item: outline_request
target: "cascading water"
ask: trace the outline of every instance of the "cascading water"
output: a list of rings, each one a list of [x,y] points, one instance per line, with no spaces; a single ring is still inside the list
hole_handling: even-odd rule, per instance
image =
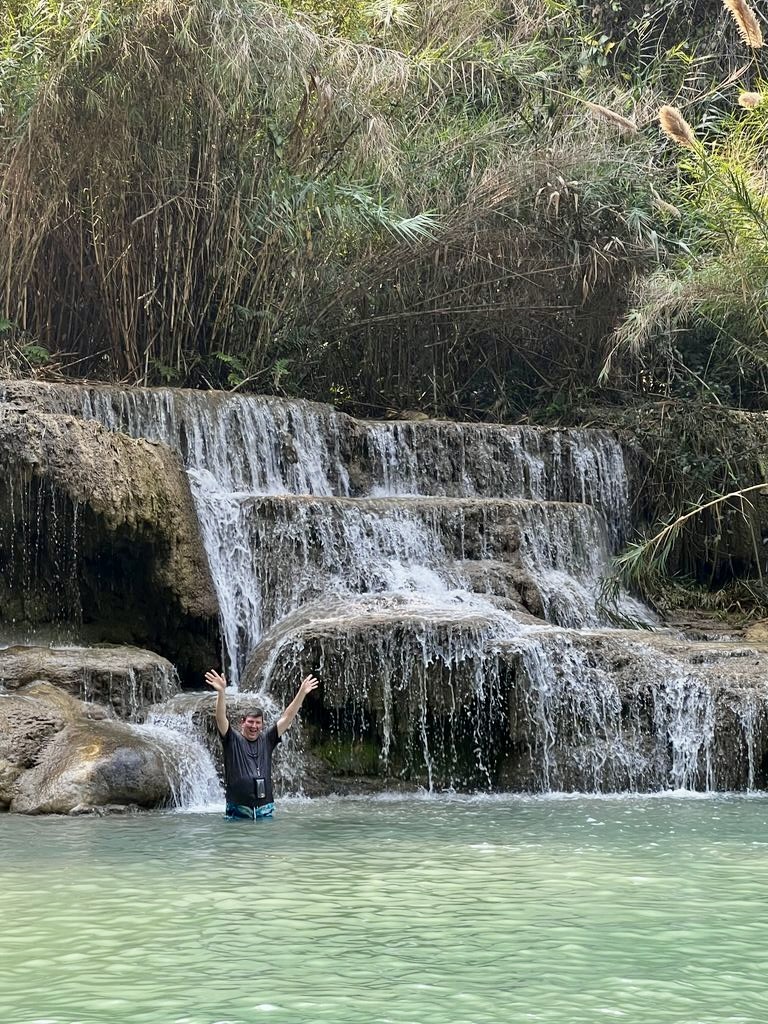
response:
[[[456,495],[528,500],[538,504],[518,508],[517,560],[536,580],[538,610],[559,624],[578,625],[597,624],[596,589],[610,550],[626,529],[628,484],[621,446],[616,437],[605,431],[561,431],[491,425],[359,423],[324,406],[281,400],[165,390],[133,390],[56,388],[57,406],[136,436],[163,441],[180,452],[187,467],[219,603],[231,683],[236,685],[249,655],[268,627],[316,593],[394,590],[444,597],[451,591],[463,591],[462,603],[473,600],[469,591],[486,589],[476,576],[482,565],[469,567],[472,584],[458,563],[463,555],[442,550],[446,522],[466,515],[467,503],[454,501]],[[444,496],[444,503],[408,502],[403,495]],[[366,495],[402,499],[388,505],[364,500]],[[288,496],[326,497],[327,502],[292,502]],[[258,502],[265,496],[286,496],[284,512],[277,501]],[[487,548],[472,559],[480,564],[493,556]],[[363,499],[356,504],[337,501],[352,495]],[[545,508],[543,501],[570,503]]]
[[[143,737],[155,740],[164,762],[172,790],[173,806],[186,811],[205,811],[214,806],[219,810],[223,800],[223,790],[218,780],[215,765],[208,750],[200,742],[190,716],[166,711],[152,711],[144,725],[135,727]]]
[[[324,680],[325,727],[333,740],[374,745],[381,770],[433,785],[585,790],[750,787],[760,784],[766,770],[766,695],[750,680],[735,694],[682,653],[671,654],[635,632],[608,629],[599,599],[601,576],[629,527],[629,485],[622,444],[612,432],[442,423],[361,423],[321,405],[283,400],[185,392],[72,387],[51,389],[56,408],[99,420],[112,429],[164,442],[179,450],[186,464],[218,597],[231,681],[271,692],[280,703],[290,698],[301,673],[314,669]],[[645,612],[625,597],[622,610],[637,621]],[[737,750],[739,764],[728,764],[725,748]]]
[[[79,509],[77,505],[66,501],[56,488],[26,472],[6,473],[0,485],[0,601],[4,609],[8,632],[17,632],[13,623],[31,619],[28,608],[44,609],[46,620],[52,624],[46,631],[61,640],[68,640],[83,617],[77,582],[79,577],[80,535]],[[36,631],[30,627],[19,637],[29,642],[35,638]]]
[[[458,497],[478,496],[519,497],[542,501],[578,502],[591,504],[602,514],[613,542],[623,539],[629,524],[628,480],[622,447],[616,438],[606,431],[577,429],[566,430],[431,421],[368,424],[362,433],[362,447],[371,468],[372,490],[374,495],[437,494]]]

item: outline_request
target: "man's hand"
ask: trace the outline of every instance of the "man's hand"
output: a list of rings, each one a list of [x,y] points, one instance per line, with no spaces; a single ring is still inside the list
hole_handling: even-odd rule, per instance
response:
[[[317,688],[319,684],[319,680],[311,674],[303,678],[299,692],[302,698],[303,699],[308,694]]]
[[[206,673],[205,678],[206,683],[214,689],[218,693],[223,693],[226,688],[226,681],[225,677],[214,670],[211,670]]]
[[[205,676],[206,683],[216,691],[217,695],[215,711],[216,724],[219,732],[222,737],[226,736],[229,730],[229,724],[226,712],[226,680],[223,674],[219,674],[214,670],[209,670]]]

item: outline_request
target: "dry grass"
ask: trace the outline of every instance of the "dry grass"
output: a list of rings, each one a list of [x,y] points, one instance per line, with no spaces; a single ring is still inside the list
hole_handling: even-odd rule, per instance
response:
[[[585,101],[587,108],[598,117],[619,127],[625,132],[632,134],[637,134],[638,128],[634,122],[608,107],[589,101]]]
[[[738,105],[746,109],[755,109],[761,105],[764,101],[764,97],[762,93],[745,91],[740,94],[738,98]]]
[[[658,115],[659,123],[664,134],[678,145],[687,148],[694,149],[698,143],[693,130],[677,107],[666,105],[660,108]]]
[[[723,0],[725,8],[728,10],[736,24],[740,35],[744,43],[751,49],[761,48],[764,44],[761,29],[754,13],[745,0]]]
[[[452,2],[449,13],[433,0],[379,12],[366,44],[322,33],[312,18],[253,0],[168,0],[152,5],[104,0],[110,15],[94,36],[87,16],[68,26],[67,60],[52,64],[18,121],[7,120],[0,149],[0,309],[54,353],[65,345],[80,371],[130,381],[225,384],[246,379],[257,389],[280,385],[340,401],[363,395],[366,402],[425,404],[461,415],[485,407],[502,416],[509,381],[544,388],[552,374],[587,376],[633,269],[657,258],[647,184],[648,145],[630,121],[596,101],[588,106],[546,91],[547,76],[559,73],[560,54],[539,42],[545,5]],[[621,129],[623,137],[594,131],[593,115]],[[532,133],[529,118],[543,125]]]

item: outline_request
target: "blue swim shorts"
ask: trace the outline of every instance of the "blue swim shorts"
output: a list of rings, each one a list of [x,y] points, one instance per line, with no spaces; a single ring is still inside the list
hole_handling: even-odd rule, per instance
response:
[[[263,818],[272,818],[275,807],[273,802],[268,803],[257,807],[252,807],[248,805],[238,805],[227,802],[226,807],[225,816],[227,820],[255,820]]]

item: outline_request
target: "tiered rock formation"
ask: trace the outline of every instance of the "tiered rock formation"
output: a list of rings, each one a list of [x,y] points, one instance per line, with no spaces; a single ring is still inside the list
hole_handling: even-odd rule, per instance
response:
[[[768,661],[763,646],[688,640],[676,634],[614,626],[651,624],[652,616],[626,594],[611,606],[600,588],[610,557],[630,531],[630,497],[637,484],[632,444],[610,432],[419,422],[366,424],[309,403],[200,393],[99,388],[8,386],[5,401],[38,403],[50,415],[95,420],[116,434],[157,441],[183,459],[220,610],[221,630],[232,680],[280,705],[290,698],[302,674],[312,670],[324,679],[318,698],[307,702],[300,745],[313,771],[335,787],[366,777],[384,784],[526,789],[755,788],[768,783]],[[211,699],[179,695],[155,711],[156,720],[191,721],[210,733]],[[287,758],[282,773],[295,783],[297,762]],[[153,579],[167,588],[167,575],[158,569]]]

